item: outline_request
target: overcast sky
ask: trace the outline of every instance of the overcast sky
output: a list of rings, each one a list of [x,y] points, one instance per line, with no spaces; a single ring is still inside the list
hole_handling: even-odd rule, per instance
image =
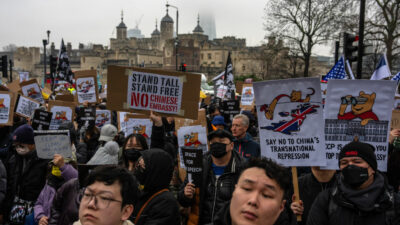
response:
[[[74,49],[78,47],[79,43],[89,43],[109,45],[109,38],[115,37],[115,27],[120,23],[121,9],[124,13],[124,21],[128,28],[134,28],[137,20],[142,17],[139,27],[145,36],[149,37],[155,26],[155,20],[159,20],[166,14],[165,1],[161,0],[0,0],[0,52],[4,46],[12,43],[18,46],[42,46],[42,39],[47,38],[46,30],[51,30],[50,42],[55,42],[57,49],[63,37],[65,42],[71,42]],[[260,45],[263,41],[265,34],[263,27],[264,8],[267,0],[253,0],[249,1],[237,0],[169,0],[169,4],[177,6],[179,10],[179,33],[191,33],[197,22],[197,14],[204,10],[214,13],[217,37],[232,36],[239,38],[245,38],[248,46]],[[332,56],[330,46],[316,48],[314,54]],[[170,9],[170,15],[175,21],[176,9]]]

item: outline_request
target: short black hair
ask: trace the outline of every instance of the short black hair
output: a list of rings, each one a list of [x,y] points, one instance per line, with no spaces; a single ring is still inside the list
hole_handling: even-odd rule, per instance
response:
[[[211,141],[212,139],[216,137],[221,138],[227,138],[231,141],[235,140],[234,139],[232,135],[232,134],[225,130],[222,129],[218,129],[212,132],[208,135],[208,140]]]
[[[104,166],[99,166],[90,172],[87,178],[86,187],[96,182],[102,182],[108,185],[113,185],[116,181],[121,185],[120,191],[122,199],[122,207],[130,204],[134,205],[138,202],[139,196],[138,184],[135,179],[133,175],[126,169],[120,166],[112,165],[108,165]]]
[[[126,136],[125,141],[123,145],[123,150],[127,149],[126,148],[127,143],[128,143],[131,138],[135,137],[136,141],[142,146],[143,150],[145,150],[149,149],[146,139],[143,135],[135,133],[132,133],[134,134],[130,134],[127,138]]]
[[[288,192],[291,187],[291,174],[288,168],[286,168],[278,164],[274,161],[269,158],[263,157],[257,158],[259,157],[252,157],[243,165],[241,174],[242,173],[247,169],[256,167],[265,170],[266,175],[271,179],[275,180],[281,189],[284,191],[283,196],[284,197],[286,196]]]

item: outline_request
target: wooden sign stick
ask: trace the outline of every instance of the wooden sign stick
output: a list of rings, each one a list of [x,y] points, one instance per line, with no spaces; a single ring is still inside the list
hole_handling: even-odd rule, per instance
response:
[[[299,190],[298,182],[297,167],[294,167],[293,165],[292,170],[292,179],[294,191],[295,198],[295,202],[299,202],[300,201]],[[297,215],[297,217],[296,215],[297,221],[302,221],[302,219],[301,215]]]

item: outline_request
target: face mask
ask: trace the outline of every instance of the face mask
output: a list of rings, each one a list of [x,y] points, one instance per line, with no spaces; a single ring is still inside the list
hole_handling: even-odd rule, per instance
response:
[[[24,146],[19,146],[15,148],[15,149],[19,155],[23,156],[28,154],[30,151],[28,147]]]
[[[134,175],[139,182],[140,184],[144,185],[145,180],[146,176],[145,175],[145,171],[141,166],[137,166],[135,170]]]
[[[217,158],[220,158],[227,154],[226,148],[227,144],[221,143],[217,143],[219,142],[215,143],[214,143],[210,145],[210,149],[211,155]]]
[[[139,158],[141,155],[140,150],[132,148],[133,149],[128,149],[124,150],[124,152],[125,158],[129,160],[129,161],[136,162]]]
[[[361,186],[364,182],[368,180],[369,175],[368,174],[368,170],[369,169],[360,167],[353,165],[349,165],[342,170],[342,174],[344,179],[344,182],[352,187],[357,187]]]

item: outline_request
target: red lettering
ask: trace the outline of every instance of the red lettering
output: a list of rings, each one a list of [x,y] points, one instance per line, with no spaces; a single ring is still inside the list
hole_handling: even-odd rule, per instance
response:
[[[131,93],[131,106],[136,106],[136,108],[139,104],[139,98],[140,94],[138,93]]]
[[[147,107],[148,105],[149,99],[147,94],[142,94],[141,99],[141,107]]]

